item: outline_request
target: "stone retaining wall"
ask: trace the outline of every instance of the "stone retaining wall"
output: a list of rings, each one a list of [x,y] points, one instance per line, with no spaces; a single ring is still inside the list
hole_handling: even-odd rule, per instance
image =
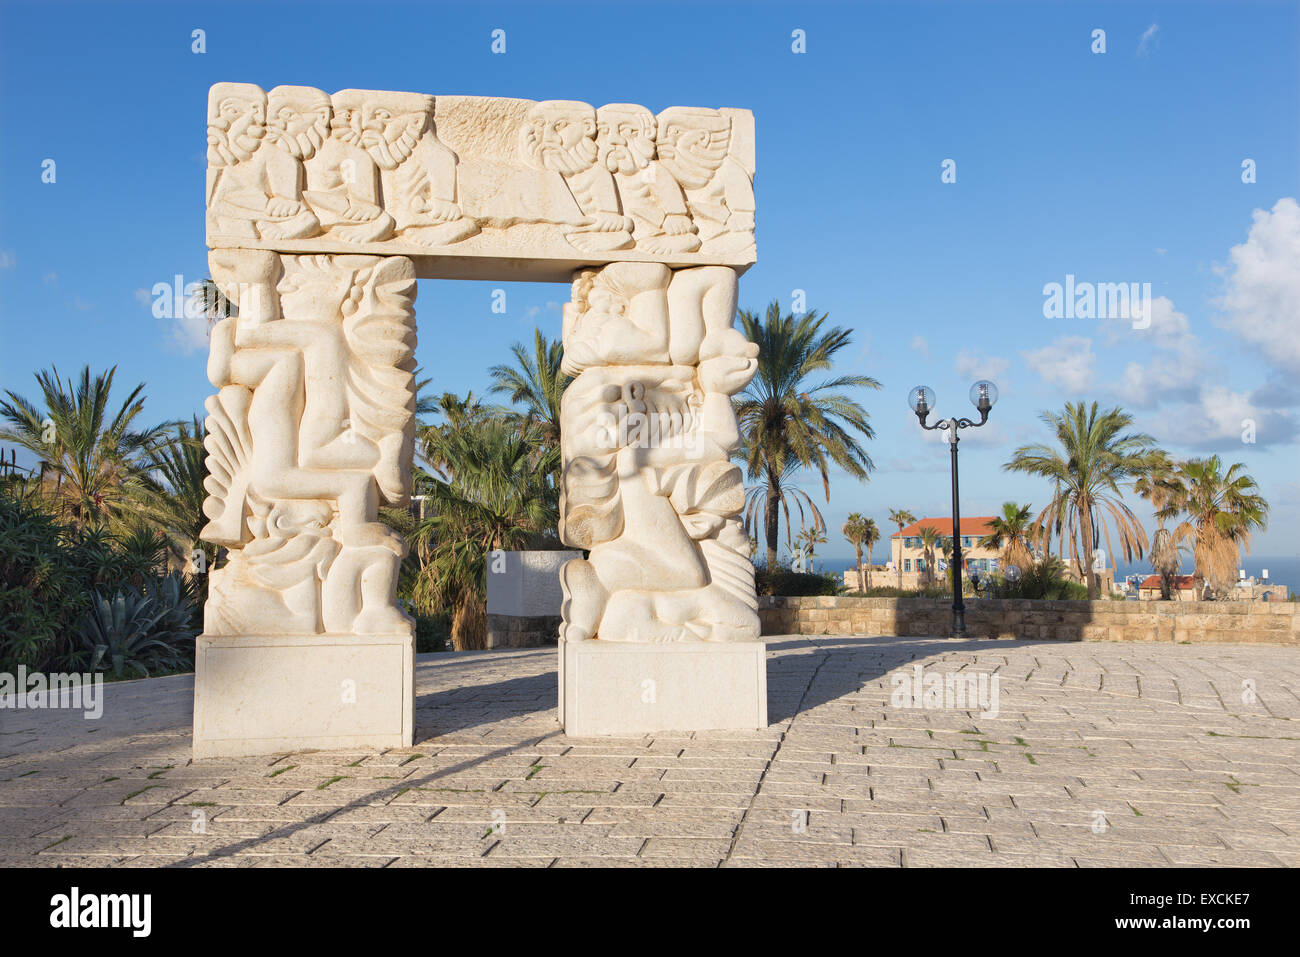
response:
[[[557,644],[559,627],[562,620],[560,616],[522,616],[487,614],[487,648],[509,648],[532,647]]]
[[[966,598],[966,625],[971,637],[1040,640],[1153,641],[1175,642],[1292,644],[1300,646],[1300,603],[1269,602],[1057,601]],[[809,597],[759,597],[762,634],[926,636],[947,636],[951,622],[951,600],[914,598]]]

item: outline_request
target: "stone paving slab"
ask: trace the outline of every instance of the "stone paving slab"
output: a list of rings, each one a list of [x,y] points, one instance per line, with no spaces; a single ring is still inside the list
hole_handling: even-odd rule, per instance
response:
[[[100,720],[65,710],[0,710],[0,866],[336,866],[343,867],[830,866],[939,867],[1300,866],[1300,650],[1273,646],[970,641],[832,636],[768,637],[770,727],[759,732],[666,733],[630,738],[580,739],[563,736],[556,718],[556,654],[553,648],[419,656],[417,663],[417,744],[407,750],[315,752],[193,762],[190,757],[192,676],[109,684]],[[896,701],[896,682],[913,677],[919,664],[925,677],[997,676],[997,702]]]

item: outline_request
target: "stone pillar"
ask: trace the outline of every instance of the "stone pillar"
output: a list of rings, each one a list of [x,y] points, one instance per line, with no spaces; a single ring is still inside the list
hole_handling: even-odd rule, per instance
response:
[[[236,248],[212,251],[211,275],[238,311],[213,328],[208,372],[217,393],[206,401],[207,497],[203,538],[228,550],[228,560],[212,570],[202,633],[196,644],[195,757],[224,756],[308,748],[401,746],[412,744],[414,623],[395,603],[396,582],[406,542],[377,519],[379,504],[402,505],[408,500],[414,433],[415,270],[407,258],[352,255],[292,255]]]
[[[590,551],[588,559],[569,561],[560,572],[563,595],[560,658],[560,717],[569,735],[628,734],[661,731],[766,727],[766,682],[753,570],[741,518],[744,502],[743,476],[730,457],[739,442],[731,399],[756,373],[758,347],[733,328],[737,293],[737,272],[723,265],[676,269],[653,263],[621,262],[576,272],[563,320],[566,372],[576,377],[565,392],[561,410],[563,471],[560,533],[565,544]]]

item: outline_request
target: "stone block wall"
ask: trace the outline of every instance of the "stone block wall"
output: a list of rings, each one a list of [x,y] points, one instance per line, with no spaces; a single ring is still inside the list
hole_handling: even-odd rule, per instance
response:
[[[520,616],[487,614],[487,648],[507,648],[536,647],[556,644],[561,619],[560,615],[548,616]]]
[[[1153,641],[1203,643],[1256,643],[1300,645],[1300,603],[1262,602],[1222,602],[1040,601],[1017,599],[966,599],[966,625],[971,637],[1036,640]],[[951,622],[951,600],[917,598],[801,597],[761,597],[759,612],[764,635],[792,634],[811,635],[947,636]]]

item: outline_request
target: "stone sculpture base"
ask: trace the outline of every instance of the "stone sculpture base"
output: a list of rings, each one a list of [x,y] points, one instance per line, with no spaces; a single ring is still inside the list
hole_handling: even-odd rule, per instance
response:
[[[765,649],[763,641],[659,644],[629,643],[596,640],[566,641],[559,642],[559,711],[565,734],[577,737],[642,734],[663,731],[758,730],[768,727]]]
[[[311,635],[307,636],[279,636],[197,637],[193,750],[195,759],[271,754],[295,750],[410,747],[414,733],[414,636]]]

